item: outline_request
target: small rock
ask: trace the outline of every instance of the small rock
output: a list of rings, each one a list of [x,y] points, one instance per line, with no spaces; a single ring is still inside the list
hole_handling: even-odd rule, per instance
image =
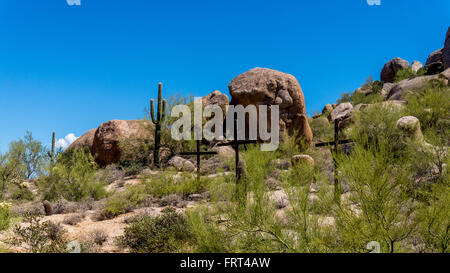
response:
[[[416,73],[417,73],[418,70],[422,68],[423,68],[423,64],[421,62],[417,61],[413,61],[412,65],[411,66],[412,71]]]
[[[266,179],[265,183],[267,188],[270,190],[279,190],[281,189],[281,185],[279,181],[276,179],[271,177],[267,179]]]
[[[403,131],[404,135],[409,138],[416,140],[422,141],[423,139],[422,130],[421,132],[420,122],[416,117],[412,116],[407,116],[400,118],[396,123],[397,128],[398,128]]]
[[[287,194],[283,191],[281,190],[277,190],[279,191],[275,191],[271,194],[271,198],[275,204],[275,206],[277,209],[281,209],[286,207],[289,203]]]
[[[306,164],[310,166],[314,166],[315,163],[313,158],[311,156],[307,155],[294,155],[291,159],[291,163],[293,167],[297,166],[299,164]]]

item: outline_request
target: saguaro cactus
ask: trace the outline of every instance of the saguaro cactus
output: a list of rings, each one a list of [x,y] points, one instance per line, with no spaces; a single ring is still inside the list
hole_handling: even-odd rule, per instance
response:
[[[52,138],[51,155],[50,154],[51,161],[51,165],[53,168],[55,161],[55,143],[56,139],[55,136],[55,132],[52,133]]]
[[[157,106],[156,119],[155,116],[154,105],[154,101],[152,98],[150,101],[151,107],[150,112],[151,110],[151,115],[152,121],[155,125],[155,132],[154,159],[154,165],[158,167],[159,167],[159,152],[160,146],[161,130],[161,126],[164,121],[165,117],[166,105],[166,100],[162,100],[162,83],[159,83],[158,94],[158,102]]]

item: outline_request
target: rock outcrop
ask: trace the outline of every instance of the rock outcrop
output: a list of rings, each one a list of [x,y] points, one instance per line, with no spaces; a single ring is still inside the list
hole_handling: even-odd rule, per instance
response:
[[[447,31],[445,42],[443,50],[443,59],[444,69],[446,69],[450,67],[450,26]]]
[[[410,79],[406,79],[395,84],[390,91],[388,98],[390,100],[400,100],[404,98],[407,93],[411,93],[419,91],[428,85],[431,81],[444,81],[448,85],[448,80],[440,78],[440,75],[432,75],[428,76],[423,76]]]
[[[66,150],[67,151],[69,151],[85,147],[88,147],[92,154],[93,149],[93,145],[95,133],[97,129],[98,128],[95,128],[88,131],[71,144]]]
[[[309,145],[313,138],[311,129],[306,116],[305,99],[300,85],[295,77],[289,74],[265,68],[255,68],[238,76],[231,81],[229,85],[229,89],[232,99],[230,105],[241,105],[245,107],[248,105],[279,105],[280,113],[280,136],[283,137],[283,132],[287,132],[289,135],[293,135],[296,130],[299,134]],[[270,116],[267,120],[270,121]]]
[[[96,161],[99,165],[103,166],[119,162],[124,152],[124,145],[130,147],[142,144],[142,142],[146,142],[153,141],[154,136],[153,131],[153,125],[150,121],[128,120],[111,120],[100,125],[94,135],[92,152],[95,157]]]
[[[381,72],[381,81],[386,82],[384,83],[389,82],[391,83],[395,81],[395,77],[398,71],[409,67],[409,62],[400,58],[394,58],[384,65],[384,66]]]
[[[205,107],[209,105],[217,105],[222,109],[223,113],[223,118],[225,118],[227,107],[229,104],[229,100],[228,96],[217,90],[213,92],[202,98],[203,106]]]

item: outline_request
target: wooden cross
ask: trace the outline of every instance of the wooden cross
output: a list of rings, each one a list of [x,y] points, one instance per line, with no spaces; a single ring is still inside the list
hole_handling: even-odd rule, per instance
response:
[[[234,148],[235,152],[235,165],[236,181],[239,181],[241,176],[241,172],[239,170],[239,145],[243,145],[248,144],[257,143],[257,141],[255,140],[238,140],[237,137],[237,120],[235,117],[234,122],[234,140],[230,142],[218,144],[218,146],[231,146]]]
[[[196,142],[196,151],[194,152],[183,152],[179,154],[182,155],[196,155],[197,161],[197,179],[201,178],[200,177],[200,167],[201,155],[213,155],[218,153],[213,151],[209,151],[201,152],[200,150],[201,142],[202,141],[198,140]]]
[[[335,195],[335,197],[340,197],[340,192],[341,194],[339,182],[337,178],[337,166],[336,157],[335,157],[338,151],[338,145],[343,144],[352,143],[352,141],[348,139],[344,140],[340,140],[339,137],[339,128],[338,119],[334,119],[334,140],[330,142],[326,142],[318,143],[314,146],[316,147],[320,147],[329,146],[332,154],[333,159],[334,173]]]

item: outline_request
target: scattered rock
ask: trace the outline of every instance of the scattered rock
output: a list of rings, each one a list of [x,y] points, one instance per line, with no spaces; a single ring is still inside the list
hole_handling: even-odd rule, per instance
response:
[[[448,80],[441,79],[438,75],[432,75],[430,76],[423,76],[417,77],[410,79],[406,79],[397,83],[391,90],[388,96],[388,100],[399,100],[404,98],[407,93],[413,93],[421,90],[427,86],[430,82],[435,81],[444,81],[445,84],[448,84]]]
[[[188,160],[178,156],[173,156],[168,162],[169,165],[174,167],[179,171],[193,172],[195,169],[195,165],[191,162]]]
[[[204,199],[204,196],[200,194],[194,193],[196,194],[190,194],[187,198],[187,200],[192,201],[200,201]]]
[[[368,104],[364,104],[360,103],[361,104],[357,104],[352,110],[353,111],[359,111],[366,108],[367,106],[368,108]]]
[[[373,90],[371,86],[367,84],[368,85],[365,85],[357,89],[355,92],[361,94],[368,95],[374,92],[373,91]]]
[[[421,129],[420,122],[416,117],[412,116],[407,116],[400,118],[396,123],[397,128],[399,128],[404,134],[404,136],[412,139],[418,141],[422,141],[423,137]]]
[[[212,149],[212,151],[214,151],[218,153],[218,155],[223,157],[229,159],[233,158],[235,155],[235,150],[230,146],[214,146]]]
[[[273,192],[270,194],[270,199],[275,203],[275,207],[278,209],[282,209],[288,206],[289,202],[287,194],[282,190],[278,190]]]
[[[274,165],[275,163],[276,169],[283,170],[288,170],[290,167],[290,161],[287,159],[277,159],[273,161]]]
[[[412,71],[416,73],[417,73],[418,70],[422,68],[423,68],[423,64],[421,62],[417,61],[413,61],[412,65],[411,66]]]
[[[277,179],[270,177],[271,178],[267,178],[265,182],[266,186],[269,190],[280,190],[281,188],[281,184]]]
[[[291,163],[293,167],[297,166],[299,164],[301,165],[306,164],[312,166],[314,166],[314,160],[311,156],[307,155],[294,155],[291,159]]]
[[[93,149],[93,145],[95,133],[97,129],[98,128],[95,128],[88,131],[84,134],[75,140],[66,150],[67,152],[72,150],[79,149],[84,147],[88,147],[90,152],[92,153]]]
[[[229,85],[229,89],[232,99],[230,105],[241,105],[245,107],[248,105],[279,105],[280,115],[280,136],[283,136],[283,132],[287,131],[288,135],[293,135],[295,131],[298,131],[298,136],[304,139],[309,145],[313,138],[311,129],[309,126],[306,114],[305,101],[302,90],[296,78],[292,75],[265,68],[255,68],[238,76],[231,81]],[[271,120],[269,115],[268,120]]]
[[[335,119],[341,120],[345,119],[351,116],[351,110],[353,109],[353,105],[351,103],[347,102],[339,104],[332,112],[331,112],[329,117],[330,121],[332,121],[337,120]]]
[[[92,153],[96,156],[96,160],[99,165],[103,166],[119,162],[123,153],[125,148],[122,144],[126,143],[129,148],[136,147],[144,142],[149,142],[153,141],[153,124],[147,121],[131,120],[112,120],[101,124],[97,130],[96,130],[93,142],[93,149]]]
[[[393,83],[384,83],[384,84],[381,91],[381,96],[385,99],[387,98],[391,90],[394,85]]]
[[[399,70],[404,69],[409,67],[409,62],[400,58],[394,58],[384,65],[384,66],[381,72],[381,81],[393,83],[396,75]]]

